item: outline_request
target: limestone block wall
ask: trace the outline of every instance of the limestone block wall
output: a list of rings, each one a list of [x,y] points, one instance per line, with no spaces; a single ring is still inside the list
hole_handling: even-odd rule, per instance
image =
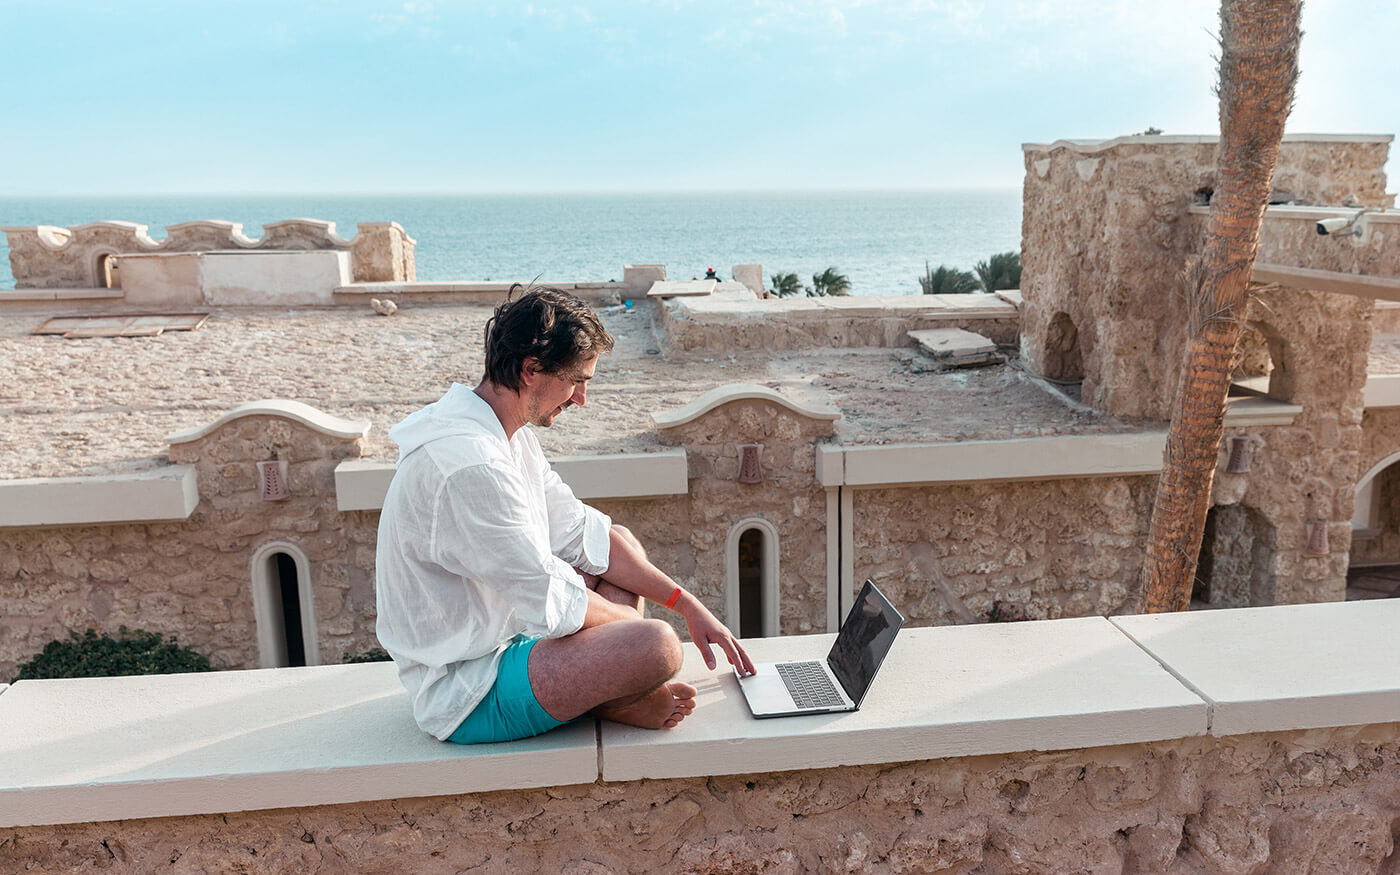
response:
[[[912,625],[946,625],[973,621],[997,599],[1013,602],[1043,619],[1123,613],[1133,611],[1156,478],[1152,477],[1102,478],[943,485],[856,490],[853,497],[856,582],[873,577]]]
[[[677,582],[701,595],[711,609],[732,624],[734,619],[725,617],[726,542],[737,523],[754,518],[765,520],[777,530],[779,541],[779,627],[782,635],[826,630],[828,501],[815,473],[815,444],[832,433],[831,421],[811,419],[781,405],[764,400],[752,399],[727,403],[681,426],[659,430],[661,443],[686,447],[690,491],[666,516],[638,528],[661,536],[644,544],[668,544],[674,558]],[[742,444],[761,444],[762,483],[737,483]],[[618,520],[642,516],[630,504]],[[670,538],[655,530],[664,526]]]
[[[1269,395],[1303,407],[1291,425],[1226,429],[1212,499],[1214,516],[1228,518],[1235,507],[1258,515],[1256,537],[1269,543],[1267,566],[1256,572],[1271,581],[1273,601],[1279,604],[1344,599],[1356,479],[1368,467],[1363,464],[1363,394],[1370,337],[1371,301],[1345,295],[1277,288],[1262,292],[1250,305],[1246,320],[1268,340],[1274,370]],[[1224,471],[1232,437],[1244,438],[1249,446],[1250,472],[1234,474]],[[1316,556],[1308,550],[1311,526],[1319,523],[1327,529],[1327,551]],[[1230,549],[1237,562],[1247,543],[1237,541]],[[1239,588],[1222,577],[1220,586]]]
[[[377,645],[374,633],[374,558],[378,513],[341,513],[336,507],[333,469],[341,459],[360,456],[361,441],[334,438],[290,420],[271,416],[251,416],[231,421],[199,440],[171,446],[172,462],[195,465],[201,502],[186,523],[0,530],[0,682],[13,677],[16,668],[51,640],[89,627],[114,633],[122,625],[176,635],[180,642],[208,655],[216,668],[257,668],[258,638],[252,590],[252,556],[259,547],[271,541],[291,542],[307,556],[317,624],[319,661],[327,664]],[[288,461],[289,500],[262,502],[255,463],[272,459]]]
[[[64,228],[43,225],[5,227],[16,288],[94,288],[104,286],[99,263],[104,256],[144,253],[256,249],[271,250],[338,249],[351,251],[355,281],[415,281],[414,241],[397,222],[359,222],[357,236],[348,240],[337,235],[334,222],[306,219],[295,219],[265,224],[262,239],[244,236],[241,223],[209,220],[168,225],[166,240],[157,242],[149,236],[147,225],[121,221],[98,222]]]
[[[305,872],[377,871],[456,872],[466,870],[568,872],[1076,872],[1391,873],[1400,861],[1395,825],[1400,815],[1400,725],[1380,725],[1189,739],[1043,753],[1032,752],[802,771],[593,784],[304,808],[0,830],[0,866],[6,869],[143,871],[171,867],[184,871]]]
[[[1017,343],[1018,325],[1016,306],[994,295],[944,295],[809,299],[747,299],[738,301],[675,298],[664,303],[657,315],[663,349],[672,358],[734,350],[788,350],[792,349],[913,346],[908,331],[931,328],[960,328],[982,334],[997,344],[1010,345]]]
[[[1199,225],[1189,217],[1194,202],[1206,202],[1214,187],[1216,137],[1127,137],[1103,142],[1069,142],[1024,146],[1022,351],[1034,369],[1055,379],[1084,379],[1081,392],[1084,402],[1119,417],[1166,420],[1176,388],[1188,319],[1178,279],[1199,246]],[[1281,150],[1274,186],[1307,203],[1336,204],[1349,194],[1370,205],[1389,204],[1383,171],[1391,137],[1288,137]]]
[[[1400,564],[1400,466],[1393,464],[1375,476],[1372,489],[1378,491],[1380,509],[1375,520],[1380,531],[1371,537],[1353,539],[1350,554],[1351,564],[1359,565]],[[1363,439],[1357,476],[1364,475],[1377,465],[1400,450],[1400,408],[1384,408],[1365,411],[1362,427]]]

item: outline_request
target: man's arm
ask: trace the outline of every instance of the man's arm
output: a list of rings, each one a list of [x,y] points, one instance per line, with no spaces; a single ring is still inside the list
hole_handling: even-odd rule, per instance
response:
[[[718,665],[711,646],[718,645],[724,652],[730,664],[744,674],[752,674],[754,670],[752,661],[731,631],[712,614],[695,596],[683,590],[667,575],[649,561],[639,541],[625,528],[613,524],[610,533],[609,567],[602,577],[619,588],[661,605],[668,605],[684,617],[690,637],[699,649],[708,668],[712,670]],[[594,605],[599,601],[618,609],[590,589],[589,618],[606,616],[607,607]]]

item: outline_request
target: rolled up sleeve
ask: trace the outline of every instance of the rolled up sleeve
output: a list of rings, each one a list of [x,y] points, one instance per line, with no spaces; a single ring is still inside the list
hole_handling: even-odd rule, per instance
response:
[[[603,575],[610,566],[610,541],[611,519],[605,514],[584,504],[575,497],[571,490],[551,468],[545,476],[544,486],[550,525],[551,551],[557,556],[574,567],[596,575]]]

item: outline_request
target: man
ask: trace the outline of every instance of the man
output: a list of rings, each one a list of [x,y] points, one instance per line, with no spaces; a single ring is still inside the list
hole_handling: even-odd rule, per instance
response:
[[[652,564],[633,534],[580,502],[550,468],[530,427],[549,427],[564,410],[585,404],[588,382],[613,340],[587,305],[558,289],[536,289],[499,306],[485,328],[485,377],[474,390],[455,383],[439,401],[409,416],[389,432],[400,448],[399,463],[380,516],[377,559],[378,638],[394,659],[421,728],[439,738],[465,744],[534,736],[586,714],[648,728],[673,728],[695,708],[695,687],[673,680],[682,662],[681,642],[667,622],[643,618],[643,598],[680,612],[710,669],[717,667],[713,644],[743,673],[753,673],[752,662],[728,629],[698,601]]]

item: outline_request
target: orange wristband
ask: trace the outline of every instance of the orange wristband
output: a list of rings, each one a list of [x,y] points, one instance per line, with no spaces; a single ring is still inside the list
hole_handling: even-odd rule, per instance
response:
[[[676,587],[676,588],[665,604],[664,607],[672,610],[679,599],[682,591],[680,587]]]

